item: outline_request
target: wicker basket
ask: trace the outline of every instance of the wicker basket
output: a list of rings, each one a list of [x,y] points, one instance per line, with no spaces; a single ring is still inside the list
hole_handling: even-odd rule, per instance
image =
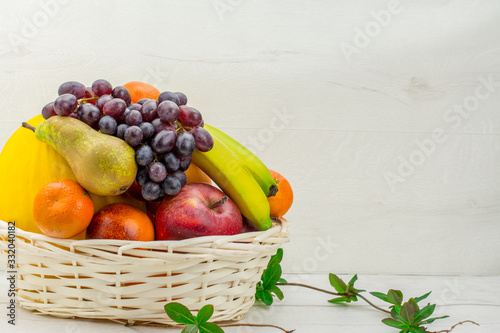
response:
[[[60,317],[73,317],[111,320],[131,324],[145,323],[174,324],[164,312],[164,305],[174,301],[184,304],[192,311],[196,311],[206,304],[212,304],[215,309],[212,321],[239,320],[253,304],[256,285],[270,258],[282,244],[288,241],[287,221],[281,218],[268,231],[244,233],[232,236],[208,236],[178,241],[157,241],[147,242],[108,240],[73,240],[57,239],[16,229],[15,240],[17,271],[17,295],[21,307]],[[0,248],[2,262],[7,263],[8,224],[0,220]]]

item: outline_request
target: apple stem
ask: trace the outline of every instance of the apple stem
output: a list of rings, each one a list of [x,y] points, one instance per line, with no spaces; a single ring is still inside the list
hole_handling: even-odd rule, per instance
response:
[[[210,206],[210,209],[216,208],[214,207],[220,204],[224,204],[228,199],[228,198],[229,197],[225,196],[223,197],[218,201],[217,201]]]
[[[32,130],[34,133],[36,128],[32,126],[25,122],[23,122],[22,125],[22,127]]]

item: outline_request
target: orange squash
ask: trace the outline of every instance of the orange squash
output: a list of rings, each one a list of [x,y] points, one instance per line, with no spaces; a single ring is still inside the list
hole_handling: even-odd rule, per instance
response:
[[[34,133],[30,130],[21,127],[9,138],[0,155],[0,219],[6,222],[15,221],[17,227],[25,231],[42,233],[36,225],[32,217],[34,199],[39,190],[48,182],[58,179],[70,179],[77,180],[66,160],[56,151],[48,145],[36,139]],[[111,203],[122,202],[131,204],[146,212],[145,203],[136,200],[125,194],[117,196],[100,196],[91,194],[96,212],[104,206]],[[31,119],[28,123],[35,127],[45,119],[40,115]],[[83,234],[76,237],[81,239]]]

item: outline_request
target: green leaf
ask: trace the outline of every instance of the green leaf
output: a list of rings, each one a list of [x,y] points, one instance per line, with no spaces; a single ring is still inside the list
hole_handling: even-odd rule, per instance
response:
[[[193,325],[189,325],[184,328],[181,333],[197,333],[198,331],[198,324],[191,324]]]
[[[355,282],[356,282],[358,278],[357,275],[356,273],[347,284],[353,287]]]
[[[436,320],[441,319],[447,318],[450,316],[446,315],[444,316],[431,318],[421,322],[420,324],[422,325],[429,324],[430,324]]]
[[[207,322],[200,324],[199,327],[200,333],[224,333],[224,331],[217,325],[213,323]]]
[[[387,294],[387,298],[390,304],[401,305],[403,297],[402,291],[390,289]]]
[[[260,291],[264,290],[262,282],[263,281],[259,281],[256,286],[256,291]]]
[[[173,320],[178,323],[187,324],[195,324],[198,322],[197,321],[194,315],[190,312],[188,308],[181,304],[176,302],[172,302],[165,305],[164,308],[168,316]]]
[[[351,302],[350,301],[346,296],[342,296],[329,300],[327,301],[334,304],[335,304],[347,302]]]
[[[266,269],[263,274],[262,278],[263,284],[263,288],[264,290],[268,290],[268,289],[276,284],[280,278],[282,273],[282,270],[280,265],[275,265]]]
[[[414,311],[415,314],[419,312],[420,310],[420,309],[417,303],[414,298],[410,298],[407,303],[409,303],[412,307]]]
[[[283,250],[280,248],[279,247],[276,254],[272,256],[269,262],[267,267],[269,267],[280,264],[281,260],[282,262],[283,254]]]
[[[206,322],[213,314],[214,310],[214,309],[213,305],[209,304],[204,306],[199,310],[199,311],[196,318],[199,324]]]
[[[273,303],[273,298],[271,292],[267,290],[264,290],[256,293],[256,298],[259,299],[265,304],[269,306]]]
[[[284,296],[280,288],[276,286],[272,286],[269,290],[271,292],[275,294],[278,299],[282,300],[284,297]]]
[[[370,294],[380,299],[385,302],[389,302],[387,298],[387,295],[383,293],[379,292],[370,292]]]
[[[430,292],[426,293],[426,294],[419,297],[415,298],[415,300],[417,303],[427,298],[431,293],[432,292]]]
[[[413,308],[411,304],[407,302],[406,304],[405,302],[401,310],[400,315],[403,321],[406,323],[410,324],[415,316],[414,308]]]
[[[280,278],[278,281],[278,283],[287,283],[287,280],[283,279],[285,278]]]
[[[402,320],[401,315],[400,317],[401,306],[394,306],[391,310],[391,316],[396,320]]]
[[[346,289],[347,287],[344,281],[336,275],[332,273],[330,273],[329,276],[329,280],[332,287],[339,293],[346,293]]]
[[[409,330],[410,333],[425,333],[425,330],[423,328],[419,327],[411,327]]]
[[[434,304],[426,306],[417,312],[416,314],[413,322],[418,323],[427,318],[434,312],[436,306],[437,305]]]
[[[408,328],[408,325],[402,322],[395,320],[391,318],[386,318],[382,320],[383,323],[389,326],[397,328],[402,329]]]

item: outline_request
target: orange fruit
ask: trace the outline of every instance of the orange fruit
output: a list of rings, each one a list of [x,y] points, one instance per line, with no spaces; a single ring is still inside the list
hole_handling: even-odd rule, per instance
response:
[[[212,181],[210,177],[204,172],[202,170],[192,163],[191,163],[189,167],[186,171],[184,171],[187,177],[187,184],[192,183],[204,183],[212,185]]]
[[[116,239],[136,241],[153,241],[155,236],[153,224],[146,213],[132,205],[124,203],[113,203],[105,206],[95,214],[87,228],[86,237],[92,239]]]
[[[143,82],[136,81],[132,81],[122,85],[129,91],[131,98],[131,103],[135,103],[141,99],[146,98],[152,99],[156,100],[161,92],[158,89],[151,85]]]
[[[276,195],[268,198],[270,206],[270,216],[275,217],[280,217],[286,214],[290,208],[293,202],[293,192],[290,184],[287,179],[277,172],[272,170],[269,170],[273,178],[277,181],[278,191]]]
[[[85,230],[91,221],[94,211],[94,204],[88,192],[79,185],[76,181],[68,179],[52,181],[41,188],[35,197],[33,204],[33,217],[36,224],[41,231],[48,236],[60,238],[70,238],[75,236]]]

